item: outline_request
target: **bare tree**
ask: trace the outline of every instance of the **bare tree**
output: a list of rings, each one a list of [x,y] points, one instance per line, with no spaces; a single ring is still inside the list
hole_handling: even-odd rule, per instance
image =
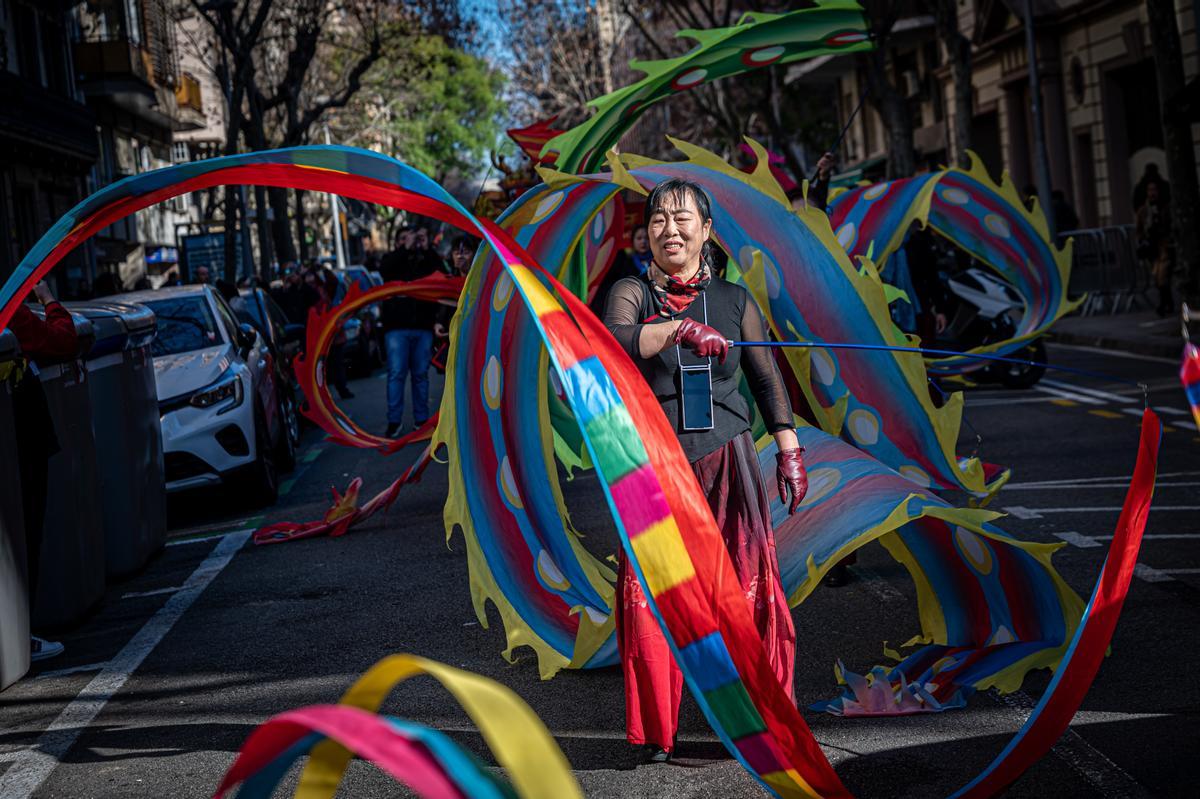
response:
[[[892,179],[910,176],[915,172],[916,162],[911,111],[905,98],[893,83],[889,75],[891,56],[890,40],[892,31],[904,8],[904,4],[887,0],[866,0],[863,4],[870,32],[876,48],[858,55],[859,63],[865,75],[871,103],[880,115],[888,137],[887,177]]]
[[[587,4],[564,0],[501,0],[499,15],[516,57],[511,67],[513,82],[518,91],[514,98],[518,117],[535,117],[559,114],[559,125],[570,126],[587,118],[586,103],[618,88],[632,75],[622,60],[629,53],[625,37],[629,24],[628,18],[619,12],[615,0],[601,0]]]

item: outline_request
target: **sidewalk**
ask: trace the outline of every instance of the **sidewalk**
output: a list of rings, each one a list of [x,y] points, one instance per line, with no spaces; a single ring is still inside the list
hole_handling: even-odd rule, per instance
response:
[[[1174,358],[1178,358],[1182,350],[1182,339],[1180,333],[1180,318],[1178,314],[1161,319],[1152,311],[1137,311],[1130,313],[1111,315],[1103,313],[1090,316],[1072,316],[1059,320],[1050,330],[1050,340],[1063,343],[1083,345],[1144,355]]]

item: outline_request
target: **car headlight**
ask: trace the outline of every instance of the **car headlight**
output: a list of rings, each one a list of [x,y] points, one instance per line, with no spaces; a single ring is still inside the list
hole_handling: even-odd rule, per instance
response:
[[[189,401],[192,406],[199,408],[209,408],[224,403],[229,403],[219,410],[217,414],[222,414],[237,408],[243,401],[243,386],[239,374],[228,374],[220,379],[215,383],[193,394]]]

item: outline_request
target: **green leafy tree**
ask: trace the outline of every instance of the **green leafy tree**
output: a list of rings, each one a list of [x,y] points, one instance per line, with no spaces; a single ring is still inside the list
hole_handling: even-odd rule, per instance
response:
[[[393,39],[390,47],[364,80],[364,90],[334,122],[340,141],[383,151],[417,168],[441,183],[454,176],[472,176],[485,163],[484,154],[495,145],[502,132],[504,76],[482,59],[448,44],[443,37],[424,32]]]

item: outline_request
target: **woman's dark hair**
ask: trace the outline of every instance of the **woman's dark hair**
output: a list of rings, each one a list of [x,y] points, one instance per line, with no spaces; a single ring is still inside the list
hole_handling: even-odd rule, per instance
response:
[[[691,196],[703,223],[712,220],[709,196],[699,184],[682,178],[669,178],[656,185],[651,191],[645,204],[644,225],[648,229],[651,217],[663,208],[669,198],[677,204],[682,204],[687,196]],[[706,240],[702,246],[701,257],[711,270],[713,269],[712,248],[711,242]]]
[[[648,227],[652,216],[663,208],[668,198],[673,200],[680,205],[686,197],[690,196],[694,202],[703,221],[711,221],[711,210],[708,196],[702,187],[697,183],[681,178],[670,178],[656,185],[649,195],[645,205],[644,224]]]

